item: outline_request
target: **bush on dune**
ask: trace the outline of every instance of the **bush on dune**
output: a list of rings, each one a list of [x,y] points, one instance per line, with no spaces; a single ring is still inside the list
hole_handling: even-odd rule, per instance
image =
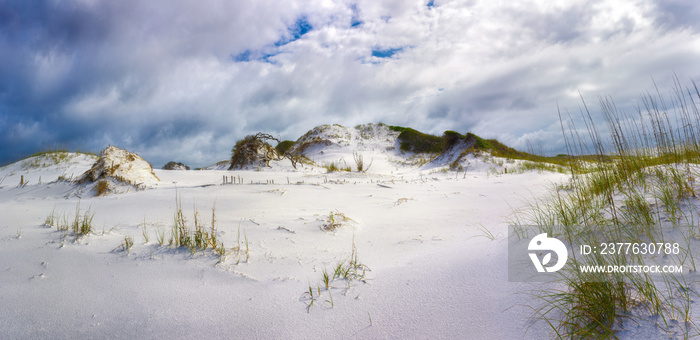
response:
[[[270,161],[280,159],[279,152],[266,141],[271,140],[279,141],[278,139],[268,134],[262,133],[258,133],[254,135],[249,135],[236,143],[232,150],[231,164],[229,170],[237,168],[242,168],[249,165],[264,166],[269,166]]]
[[[420,153],[440,153],[444,151],[446,144],[445,138],[443,138],[428,134],[422,133],[416,130],[410,128],[406,128],[399,134],[398,138],[400,145],[401,151]]]

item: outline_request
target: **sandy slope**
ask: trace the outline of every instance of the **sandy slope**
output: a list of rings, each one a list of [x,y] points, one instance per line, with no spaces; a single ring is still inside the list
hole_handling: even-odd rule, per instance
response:
[[[57,165],[27,170],[16,164],[0,169],[0,178],[8,176],[0,186],[0,292],[0,338],[423,338],[488,339],[547,338],[553,335],[545,323],[531,323],[531,308],[538,305],[529,295],[533,285],[507,282],[507,226],[509,214],[527,199],[544,193],[551,183],[567,180],[565,175],[548,173],[493,174],[493,164],[482,164],[472,156],[472,169],[465,173],[443,172],[430,165],[420,168],[397,161],[398,153],[387,138],[362,139],[354,129],[346,144],[336,143],[309,153],[317,161],[353,160],[351,150],[359,148],[374,164],[368,173],[325,173],[321,167],[295,171],[281,161],[262,171],[154,171],[161,181],[148,190],[80,199],[69,194],[75,187],[67,182],[45,183],[70,169],[77,176],[93,164],[87,159],[78,159],[69,166]],[[240,231],[249,241],[249,259],[232,254],[222,263],[208,251],[195,253],[157,244],[156,235],[162,231],[168,238],[178,195],[190,223],[196,209],[207,224],[211,221],[211,207],[215,207],[219,234],[228,248],[237,244]],[[327,291],[310,308],[307,290],[321,285],[322,271],[351,256],[353,241],[360,261],[369,268],[364,282],[337,280],[331,284],[332,305]],[[94,213],[94,233],[75,242],[71,236],[61,241],[61,233],[42,224],[51,212],[73,216],[77,205]],[[334,232],[320,230],[330,212],[341,212],[352,219]],[[627,335],[631,338],[663,333],[649,326]],[[129,255],[118,248],[127,235],[136,241]],[[222,176],[242,178],[245,185],[222,185]],[[32,179],[27,186],[17,187],[19,174]],[[481,229],[485,229],[497,237],[491,241]],[[144,220],[149,241],[141,234]],[[42,185],[33,179],[41,172]]]

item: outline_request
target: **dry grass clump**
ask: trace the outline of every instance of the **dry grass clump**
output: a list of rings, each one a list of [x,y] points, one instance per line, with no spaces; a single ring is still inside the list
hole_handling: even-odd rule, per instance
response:
[[[103,179],[98,181],[94,188],[95,191],[97,196],[102,196],[108,194],[110,191],[110,185],[108,180]]]
[[[130,254],[131,249],[133,246],[134,242],[133,237],[127,236],[125,236],[124,240],[121,246],[120,246],[122,250],[127,252],[127,255]]]
[[[369,164],[365,167],[364,156],[354,151],[353,152],[353,158],[356,164],[356,165],[358,172],[364,172],[368,171],[371,166],[373,162],[373,160],[371,160]]]

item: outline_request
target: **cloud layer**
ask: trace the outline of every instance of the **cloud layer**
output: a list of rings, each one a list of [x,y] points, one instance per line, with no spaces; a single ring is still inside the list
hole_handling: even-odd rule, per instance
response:
[[[247,134],[262,131],[293,140],[316,125],[335,123],[346,125],[374,122],[402,125],[437,134],[448,129],[498,138],[512,146],[547,145],[546,151],[559,152],[563,147],[556,106],[578,110],[580,95],[596,104],[598,95],[611,95],[620,108],[632,110],[639,94],[653,87],[653,78],[663,89],[675,72],[682,81],[700,80],[700,21],[700,6],[693,1],[593,1],[582,3],[539,1],[323,1],[312,4],[300,1],[109,1],[87,0],[59,1],[0,1],[0,163],[57,143],[97,151],[111,143],[137,152],[157,166],[173,160],[200,167],[228,157],[234,142]]]

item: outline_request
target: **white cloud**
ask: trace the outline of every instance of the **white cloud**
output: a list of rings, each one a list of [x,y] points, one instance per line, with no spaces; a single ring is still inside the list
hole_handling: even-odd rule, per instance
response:
[[[451,129],[502,137],[518,146],[535,137],[557,143],[556,105],[577,108],[579,92],[594,103],[598,94],[611,94],[624,108],[635,101],[637,95],[651,86],[651,75],[662,82],[676,72],[683,78],[698,79],[700,72],[695,64],[700,54],[700,36],[692,25],[685,25],[679,12],[665,7],[648,1],[600,1],[584,3],[537,1],[438,1],[429,9],[425,3],[398,1],[324,1],[315,3],[266,1],[244,2],[142,1],[67,3],[60,8],[36,9],[53,15],[48,22],[27,20],[30,24],[9,20],[0,40],[8,65],[22,65],[23,56],[33,55],[36,67],[0,67],[2,79],[18,79],[14,89],[0,87],[0,94],[19,102],[0,107],[7,114],[2,124],[5,130],[20,124],[47,128],[52,119],[67,121],[53,128],[74,130],[52,135],[75,138],[94,146],[107,140],[156,156],[155,163],[176,159],[198,166],[227,157],[235,140],[258,130],[294,139],[319,123],[353,124],[374,121],[411,126],[434,134]],[[296,40],[299,23],[314,27]],[[46,107],[50,107],[55,118],[46,119]],[[36,37],[26,43],[19,37],[28,35]],[[382,58],[376,51],[393,51]]]

